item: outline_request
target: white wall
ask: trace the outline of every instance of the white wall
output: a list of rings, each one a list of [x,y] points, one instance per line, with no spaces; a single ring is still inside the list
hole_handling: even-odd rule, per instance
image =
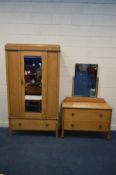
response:
[[[71,86],[72,78],[74,74],[74,67],[75,63],[97,63],[99,66],[99,97],[105,98],[110,104],[113,108],[112,129],[116,129],[116,5],[109,4],[105,4],[63,3],[49,3],[27,2],[0,2],[0,122],[1,126],[5,126],[8,122],[7,118],[7,103],[6,86],[5,63],[5,58],[4,45],[7,43],[36,43],[40,44],[42,43],[61,44],[61,52],[60,93],[60,102],[67,96],[71,96]]]

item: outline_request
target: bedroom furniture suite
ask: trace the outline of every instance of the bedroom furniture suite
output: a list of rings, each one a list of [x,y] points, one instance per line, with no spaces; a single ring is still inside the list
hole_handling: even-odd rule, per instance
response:
[[[5,44],[6,55],[6,59],[7,79],[8,100],[9,120],[9,127],[10,131],[16,130],[20,130],[53,131],[56,133],[56,138],[58,135],[58,116],[59,100],[58,102],[59,96],[59,72],[60,50],[60,45],[34,44]]]
[[[7,88],[8,100],[8,107],[9,129],[10,133],[17,130],[20,131],[51,131],[55,132],[56,137],[58,137],[58,124],[59,116],[58,118],[59,104],[59,77],[60,47],[59,45],[43,44],[17,44],[9,43],[5,45],[6,57]],[[68,97],[63,100],[61,108],[62,112],[62,137],[64,137],[64,131],[91,131],[102,132],[106,133],[108,139],[110,135],[112,109],[103,98],[97,98],[98,90],[98,84],[97,71],[98,65],[87,64],[83,66],[82,64],[76,64],[75,78],[74,79],[72,89],[72,97]]]

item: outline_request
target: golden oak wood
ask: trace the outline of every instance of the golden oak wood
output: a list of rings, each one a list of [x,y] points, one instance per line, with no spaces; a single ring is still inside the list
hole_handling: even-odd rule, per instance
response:
[[[67,97],[62,101],[65,102],[72,102],[70,103],[75,102],[86,102],[99,103],[103,103],[106,101],[102,98],[95,98],[91,97],[93,98],[89,97],[79,97],[73,96],[75,97]]]
[[[53,51],[60,52],[60,46],[56,44],[19,44],[7,43],[5,46],[6,51],[7,50],[10,50],[17,51],[15,50],[20,51],[39,51],[37,50],[42,51]]]
[[[65,130],[72,130],[79,131],[77,130],[82,131],[97,131],[101,132],[101,131],[105,132],[106,131],[107,133],[108,129],[108,122],[104,123],[106,122],[103,123],[99,122],[89,122],[85,121],[81,122],[74,122],[76,121],[68,122],[70,121],[66,122],[68,121],[64,122],[64,126]]]
[[[34,119],[36,120],[32,119],[34,120],[30,119],[10,119],[10,125],[13,130],[33,130],[40,131],[38,130],[43,131],[52,131],[56,130],[57,120],[40,120]]]
[[[84,131],[89,131],[106,132],[107,134],[107,138],[109,138],[111,124],[112,108],[103,98],[96,98],[78,97],[69,97],[65,98],[62,104],[62,137],[64,137],[64,132],[65,130]]]
[[[47,89],[47,108],[48,118],[54,118],[55,115],[57,119],[58,117],[58,113],[55,111],[58,111],[58,101],[54,100],[57,99],[58,99],[59,94],[57,88],[58,86],[59,88],[59,65],[58,67],[59,63],[58,54],[54,52],[53,55],[52,55],[49,52],[48,55],[48,60],[47,64],[48,62],[47,66],[48,64],[47,73],[48,77],[47,84],[48,84]],[[52,60],[52,56],[55,58],[53,59]]]
[[[8,52],[7,54],[7,58],[9,57],[9,59],[7,59],[7,82],[8,86],[10,86],[10,88],[8,88],[9,106],[8,104],[9,108],[9,112],[10,116],[14,117],[18,117],[20,114],[20,103],[19,105],[20,98],[19,93],[17,95],[17,92],[19,92],[19,71],[20,67],[19,61],[18,59],[16,63],[15,60],[15,58],[18,57],[18,53],[16,52]],[[9,61],[10,58],[10,63]]]
[[[60,47],[59,45],[37,44],[7,44],[5,45],[6,55],[6,61],[7,83],[8,98],[9,118],[9,128],[11,131],[14,130],[36,130],[55,131],[56,133],[56,138],[58,135],[58,107],[59,101],[58,103],[59,93],[59,69]],[[25,104],[24,100],[25,96],[24,85],[25,87],[24,72],[24,57],[25,55],[36,56],[41,56],[42,58],[42,112],[25,112]]]
[[[81,108],[82,109],[77,109],[79,108],[75,109],[71,108],[67,109],[64,108],[64,122],[65,120],[68,121],[94,121],[103,122],[101,121],[106,122],[108,122],[110,118],[109,115],[110,117],[110,111],[108,110],[98,109],[100,110],[96,109],[92,110],[90,109],[86,109],[85,107],[85,110]]]

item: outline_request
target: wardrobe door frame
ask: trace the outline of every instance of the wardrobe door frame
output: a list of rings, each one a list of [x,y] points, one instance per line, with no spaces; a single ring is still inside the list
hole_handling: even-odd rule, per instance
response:
[[[46,97],[47,91],[46,93],[47,87],[47,54],[46,52],[34,51],[21,51],[20,54],[21,62],[20,67],[21,77],[21,81],[20,79],[21,83],[21,106],[22,116],[26,118],[37,119],[45,119],[46,117],[47,101]],[[38,56],[42,57],[42,111],[40,112],[26,112],[25,109],[25,91],[24,87],[25,89],[24,83],[25,85],[24,81],[25,83],[24,76],[24,56]]]
[[[6,54],[6,70],[7,86],[7,94],[8,104],[8,108],[9,118],[19,118],[21,115],[20,97],[20,82],[19,84],[20,80],[20,61],[19,57],[20,55],[18,51],[14,51],[10,50],[12,51],[7,51]]]
[[[58,115],[59,103],[59,99],[58,101],[59,97],[59,66],[60,62],[59,57],[59,53],[55,52],[51,51],[53,52],[48,52],[47,59],[48,59],[47,62],[47,78],[48,76],[47,81],[48,81],[47,86],[47,100],[48,98],[47,105],[47,118],[50,119],[58,119]]]

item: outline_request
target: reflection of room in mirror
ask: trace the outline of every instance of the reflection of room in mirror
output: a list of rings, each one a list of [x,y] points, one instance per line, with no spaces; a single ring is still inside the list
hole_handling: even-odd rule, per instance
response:
[[[96,64],[75,64],[75,70],[74,85],[74,95],[77,96],[93,97],[96,97],[97,93],[97,77],[98,65]]]
[[[41,56],[24,56],[24,69],[25,85],[25,111],[28,112],[41,112],[41,108],[42,94],[42,87],[41,83],[42,77],[42,60]]]
[[[25,100],[25,111],[28,112],[41,112],[41,100],[36,101],[38,100]]]
[[[25,79],[25,95],[41,95],[41,83],[42,75],[41,77],[42,73],[41,75],[42,67],[42,63],[41,65],[42,60],[40,56],[25,56],[24,59]]]

